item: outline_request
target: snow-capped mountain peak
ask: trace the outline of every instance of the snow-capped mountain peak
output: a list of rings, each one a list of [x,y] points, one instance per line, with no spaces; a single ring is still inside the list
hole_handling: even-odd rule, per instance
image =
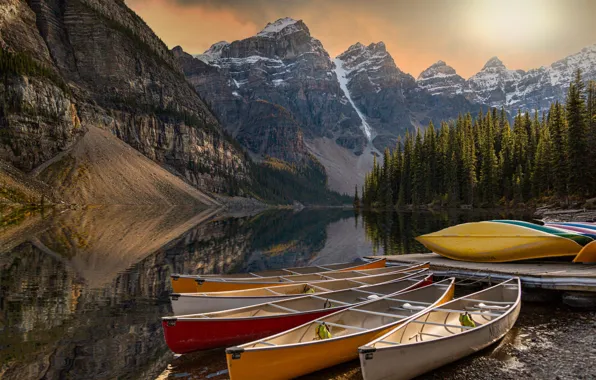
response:
[[[456,73],[455,69],[448,65],[444,61],[439,60],[421,73],[417,79],[418,86],[433,95],[441,95],[445,94],[450,95],[458,94],[462,93],[465,80]]]
[[[297,20],[287,17],[281,18],[272,23],[268,23],[264,29],[257,34],[258,37],[274,38],[280,35],[285,35],[300,31],[306,30],[308,33],[308,30],[304,24],[301,20]]]
[[[485,71],[489,69],[507,69],[503,62],[497,57],[496,56],[491,58],[490,58],[484,66],[481,71]]]

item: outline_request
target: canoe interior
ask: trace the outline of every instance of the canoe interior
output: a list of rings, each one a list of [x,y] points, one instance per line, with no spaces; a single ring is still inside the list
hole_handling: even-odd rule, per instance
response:
[[[225,318],[232,319],[276,316],[297,313],[301,313],[329,309],[337,309],[355,304],[369,301],[375,297],[380,297],[409,289],[428,281],[428,276],[423,275],[401,280],[395,280],[389,283],[362,287],[357,289],[350,289],[327,293],[323,293],[319,296],[305,295],[307,296],[279,301],[236,309],[202,314],[179,316],[178,319],[202,319]]]
[[[412,308],[408,310],[395,310],[394,308],[409,302],[418,302],[418,306],[427,307],[443,297],[450,288],[453,293],[452,280],[446,280],[428,286],[395,295],[401,300],[395,301],[392,297],[371,301],[365,304],[332,314],[328,316],[278,335],[258,342],[251,342],[241,347],[245,349],[297,344],[311,342],[316,339],[316,330],[322,321],[328,324],[332,336],[331,340],[336,339],[370,330],[377,329],[410,317],[420,312],[420,308]]]
[[[359,287],[365,285],[371,285],[403,278],[416,274],[420,274],[420,271],[397,272],[379,275],[360,277],[355,280],[347,279],[332,280],[312,283],[282,285],[269,288],[263,288],[221,292],[205,293],[198,293],[196,294],[202,296],[221,297],[259,297],[277,295],[300,295],[304,294],[311,289],[316,293],[322,293],[330,291],[344,290],[355,287]]]
[[[469,312],[478,329],[483,326],[515,309],[520,301],[520,286],[518,280],[513,279],[480,292],[469,295],[444,304],[403,325],[386,335],[366,345],[373,348],[393,347],[397,344],[402,345],[435,340],[448,337],[475,329],[463,327],[458,319],[465,311]]]

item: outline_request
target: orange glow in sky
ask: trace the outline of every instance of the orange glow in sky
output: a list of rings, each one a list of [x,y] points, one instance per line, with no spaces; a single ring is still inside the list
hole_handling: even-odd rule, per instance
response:
[[[314,37],[320,39],[332,58],[340,54],[357,41],[366,44],[383,40],[399,68],[417,77],[422,70],[439,60],[444,60],[465,78],[477,73],[491,56],[498,56],[509,69],[529,69],[547,65],[596,42],[596,23],[592,19],[596,12],[596,1],[584,0],[362,0],[126,0],[127,5],[137,12],[170,48],[180,44],[190,54],[201,54],[213,43],[224,40],[231,41],[246,38],[256,34],[269,22],[282,17],[290,17],[304,20]]]

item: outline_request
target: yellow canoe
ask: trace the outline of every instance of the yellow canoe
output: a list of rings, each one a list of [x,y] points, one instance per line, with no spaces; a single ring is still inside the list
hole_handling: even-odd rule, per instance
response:
[[[194,275],[172,275],[171,280],[172,288],[174,293],[215,292],[250,289],[295,283],[311,281],[320,281],[332,279],[355,277],[382,273],[380,272],[368,272],[374,270],[384,270],[390,272],[398,269],[390,267],[385,268],[386,263],[386,259],[379,259],[374,261],[350,266],[338,270],[326,271],[322,268],[320,273],[297,274],[293,275],[242,279],[234,279],[205,277]]]
[[[253,379],[266,380],[290,379],[358,358],[358,347],[388,332],[410,318],[419,315],[422,310],[448,302],[453,298],[454,280],[449,279],[415,290],[394,294],[342,311],[338,312],[276,335],[226,350],[227,363],[231,380]],[[317,339],[316,331],[324,322],[332,336],[326,339]]]
[[[496,222],[477,222],[462,224],[447,228],[440,231],[420,236],[415,238],[430,250],[441,255],[455,260],[479,262],[504,262],[551,257],[575,256],[581,251],[582,246],[573,240],[522,226]]]

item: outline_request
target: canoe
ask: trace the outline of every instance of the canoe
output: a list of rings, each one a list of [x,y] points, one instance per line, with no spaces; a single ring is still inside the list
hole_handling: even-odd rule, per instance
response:
[[[421,313],[421,309],[442,304],[452,299],[454,288],[454,280],[450,279],[414,290],[382,298],[329,315],[284,332],[256,341],[226,349],[226,356],[230,380],[250,379],[269,380],[293,378],[358,358],[358,347],[389,331],[406,320]],[[325,339],[318,339],[317,332],[324,324],[332,336]]]
[[[359,354],[363,378],[367,380],[391,380],[410,379],[432,370],[470,355],[496,342],[509,332],[517,320],[521,306],[521,288],[519,278],[515,278],[479,292],[455,300],[436,307],[405,323],[390,332],[359,348]],[[461,325],[460,316],[467,312],[474,321],[475,327]]]
[[[162,324],[166,343],[173,352],[180,354],[201,350],[225,347],[244,343],[282,332],[310,321],[364,302],[377,298],[428,285],[432,283],[432,275],[425,274],[403,279],[399,279],[377,285],[369,285],[351,289],[309,295],[213,313],[195,314],[162,318]]]
[[[558,236],[570,239],[575,241],[579,244],[583,246],[594,240],[589,237],[576,232],[553,227],[545,226],[523,221],[511,220],[493,220],[493,222],[511,224],[529,228],[548,233]]]
[[[343,290],[366,285],[373,285],[398,279],[403,279],[420,273],[421,270],[429,269],[429,263],[418,264],[397,272],[351,279],[344,279],[286,285],[235,291],[206,293],[200,293],[170,294],[172,308],[174,315],[180,315],[221,311],[301,296],[308,292],[322,293],[330,291]]]
[[[583,247],[573,240],[535,229],[514,224],[497,222],[476,222],[474,223],[465,223],[447,228],[440,231],[420,236],[415,239],[421,243],[430,250],[446,257],[456,260],[479,262],[504,262],[551,257],[576,256]]]
[[[241,279],[281,276],[301,274],[309,274],[326,272],[331,271],[354,270],[363,269],[371,269],[385,266],[385,259],[381,259],[373,261],[357,263],[351,262],[319,265],[315,266],[299,267],[293,267],[281,269],[275,269],[263,271],[245,273],[227,274],[203,274],[196,276],[199,277],[220,278],[233,280],[234,279],[243,280]]]
[[[277,283],[306,281],[329,280],[323,274],[315,273],[308,274],[281,276],[230,280],[223,278],[207,278],[195,275],[171,275],[171,281],[173,292],[178,293],[205,292],[227,291],[234,290],[248,289],[271,286],[270,283]],[[347,271],[353,273],[359,271],[385,268],[386,259],[381,259],[371,262],[361,264],[335,271],[329,271],[323,272],[327,275],[333,273],[337,276],[340,273]],[[348,277],[363,276],[367,274],[356,274]],[[391,271],[393,270],[390,266],[387,270]]]
[[[572,232],[578,233],[589,237],[593,239],[596,239],[596,229],[592,229],[588,228],[582,226],[582,227],[571,225],[563,224],[549,223],[548,223],[544,225],[552,228],[556,228],[569,231]]]

